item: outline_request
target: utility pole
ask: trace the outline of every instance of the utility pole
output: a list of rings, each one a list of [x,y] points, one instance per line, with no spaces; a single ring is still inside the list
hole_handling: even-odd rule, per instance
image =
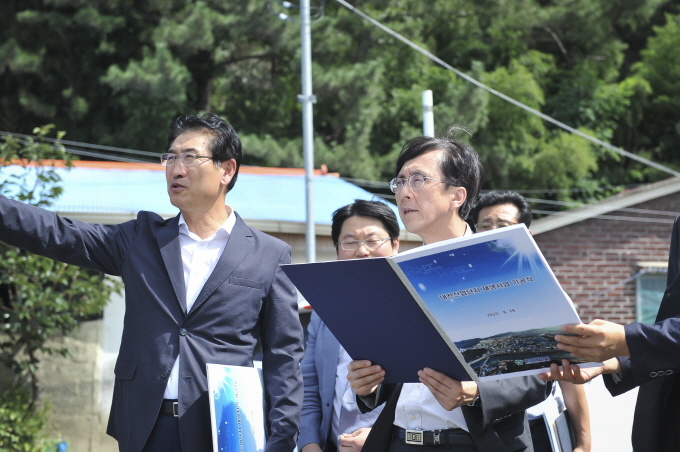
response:
[[[302,94],[297,97],[302,104],[303,126],[303,151],[305,174],[306,204],[306,257],[308,262],[316,262],[316,252],[315,248],[316,240],[313,204],[313,182],[314,160],[313,135],[313,105],[316,101],[316,97],[312,93],[311,50],[311,33],[310,0],[300,0],[301,60]]]
[[[433,104],[433,94],[431,90],[422,91],[423,122],[423,135],[426,136],[434,137],[434,127]]]

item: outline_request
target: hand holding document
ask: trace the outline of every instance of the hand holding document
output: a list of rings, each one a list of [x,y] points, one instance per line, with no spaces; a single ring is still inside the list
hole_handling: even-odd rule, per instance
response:
[[[427,367],[459,381],[506,378],[549,371],[550,363],[561,364],[564,358],[585,367],[595,365],[558,348],[554,336],[562,333],[560,325],[581,323],[577,313],[524,225],[519,225],[435,243],[389,257],[315,263],[284,265],[283,269],[353,359],[369,361],[384,370],[384,383],[419,382],[418,372]],[[368,391],[379,382],[369,377],[357,389]]]

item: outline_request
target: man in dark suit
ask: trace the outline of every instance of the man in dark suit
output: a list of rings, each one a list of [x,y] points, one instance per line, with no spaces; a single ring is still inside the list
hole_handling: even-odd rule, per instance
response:
[[[236,181],[241,157],[241,144],[232,127],[216,115],[182,116],[171,122],[167,151],[160,159],[166,168],[167,189],[171,202],[181,213],[168,221],[151,212],[140,212],[136,220],[113,226],[94,225],[62,218],[51,212],[0,197],[0,241],[58,260],[121,277],[125,283],[126,310],[121,345],[115,368],[115,386],[107,433],[117,439],[121,452],[212,451],[206,372],[206,363],[252,366],[256,342],[261,339],[263,351],[263,372],[269,434],[266,451],[293,451],[302,401],[302,382],[299,364],[302,354],[302,331],[297,312],[296,290],[278,266],[290,262],[290,248],[280,241],[248,227],[224,200]]]
[[[676,451],[680,448],[680,383],[680,290],[680,216],[674,222],[668,265],[667,287],[654,325],[638,323],[623,325],[596,319],[589,324],[563,325],[562,330],[577,336],[557,335],[558,348],[569,351],[573,356],[585,358],[590,361],[604,361],[604,367],[581,369],[576,365],[570,366],[565,360],[562,371],[555,365],[551,365],[552,374],[542,374],[541,378],[567,381],[582,384],[604,373],[604,383],[612,395],[616,396],[639,386],[632,433],[632,442],[634,451]]]
[[[521,377],[487,382],[458,381],[429,367],[418,372],[420,383],[377,386],[384,380],[385,370],[369,361],[352,361],[349,366],[348,378],[361,403],[369,409],[386,402],[364,445],[364,450],[372,452],[424,452],[444,449],[463,452],[506,452],[532,450],[531,441],[525,410],[545,399],[552,388],[536,377]],[[483,176],[483,169],[476,152],[464,143],[448,138],[435,138],[422,136],[408,141],[402,149],[396,165],[396,176],[389,184],[395,195],[401,218],[407,230],[420,236],[426,244],[472,234],[464,220],[478,194]]]

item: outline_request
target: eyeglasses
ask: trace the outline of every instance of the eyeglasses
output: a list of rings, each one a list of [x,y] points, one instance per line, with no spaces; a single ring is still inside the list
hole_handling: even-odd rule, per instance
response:
[[[497,223],[477,223],[475,226],[476,231],[479,232],[487,231],[493,229],[498,229],[518,224],[519,223],[508,222],[502,221]]]
[[[368,250],[374,250],[378,248],[386,241],[392,238],[382,238],[380,239],[352,240],[342,241],[341,240],[340,244],[343,250],[348,251],[353,251],[357,250],[362,243]]]
[[[182,153],[178,156],[172,153],[163,153],[160,157],[162,165],[167,167],[173,165],[178,158],[180,162],[184,167],[194,166],[198,158],[204,158],[213,160],[215,157],[199,155],[191,153]]]
[[[442,182],[442,181],[429,177],[418,174],[414,174],[406,179],[402,177],[396,177],[391,180],[389,184],[390,188],[393,193],[398,193],[403,187],[406,181],[407,180],[409,185],[412,190],[420,190],[424,185],[426,180],[433,180],[438,182]]]

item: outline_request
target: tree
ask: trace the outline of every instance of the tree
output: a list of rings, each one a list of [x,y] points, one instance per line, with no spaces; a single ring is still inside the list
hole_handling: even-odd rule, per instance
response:
[[[79,319],[100,315],[112,292],[121,290],[120,284],[105,279],[102,275],[25,252],[19,249],[0,243],[0,315],[2,319],[2,333],[0,337],[0,363],[12,372],[10,380],[0,384],[0,412],[16,420],[12,423],[3,422],[0,432],[0,449],[13,450],[4,441],[14,444],[28,444],[31,435],[38,435],[46,414],[46,407],[36,407],[39,390],[39,382],[36,374],[40,355],[57,353],[67,357],[68,349],[52,347],[48,341],[58,335],[67,334],[77,327]],[[49,207],[63,190],[59,186],[60,177],[54,167],[62,162],[67,168],[71,166],[70,157],[59,142],[64,132],[58,132],[56,145],[45,141],[53,125],[33,129],[37,139],[18,140],[8,136],[0,137],[0,162],[4,168],[0,172],[0,193],[33,205]],[[23,171],[9,172],[7,166],[14,163],[23,166]]]
[[[240,134],[244,145],[244,163],[271,166],[302,166],[300,91],[300,36],[296,9],[285,10],[293,21],[283,23],[268,11],[280,3],[276,0],[248,0],[227,3],[214,0],[95,1],[53,0],[42,2],[10,2],[0,22],[0,129],[24,132],[23,125],[50,120],[76,140],[144,150],[162,150],[168,121],[177,114],[210,111],[224,116]],[[671,22],[680,9],[680,0],[610,1],[600,0],[354,0],[356,7],[463,71],[523,100],[561,121],[629,150],[670,165],[680,165],[680,160],[672,151],[677,143],[675,104],[680,96],[662,79],[673,59],[676,33]],[[349,177],[383,180],[392,178],[394,158],[402,143],[421,131],[420,90],[434,89],[436,129],[443,132],[451,125],[467,126],[475,135],[472,141],[490,169],[485,188],[589,189],[577,198],[587,200],[607,195],[590,188],[659,180],[665,174],[574,138],[567,147],[560,131],[489,95],[438,66],[337,3],[313,0],[315,6],[325,5],[323,19],[312,24],[312,39],[314,91],[315,162]],[[545,159],[557,158],[556,169],[569,158],[554,149],[575,150],[581,163],[563,177],[551,178],[548,186],[536,160],[543,150]]]

